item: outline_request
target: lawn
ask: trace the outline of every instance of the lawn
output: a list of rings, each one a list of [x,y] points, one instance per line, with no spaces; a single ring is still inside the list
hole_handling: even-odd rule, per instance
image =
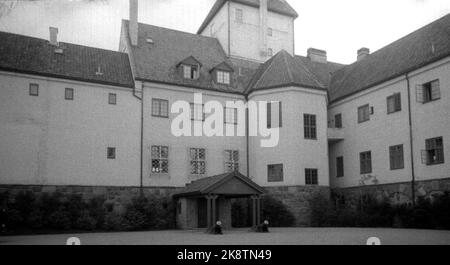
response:
[[[226,231],[224,235],[211,235],[207,234],[202,231],[179,231],[175,230],[169,231],[137,232],[115,233],[71,234],[63,235],[45,235],[23,236],[4,236],[0,237],[0,244],[13,245],[65,245],[68,238],[73,237],[78,237],[83,245],[198,245],[365,245],[369,237],[378,237],[384,245],[450,245],[450,231],[426,230],[392,229],[341,228],[272,228],[270,234],[253,233],[245,229],[241,229]]]

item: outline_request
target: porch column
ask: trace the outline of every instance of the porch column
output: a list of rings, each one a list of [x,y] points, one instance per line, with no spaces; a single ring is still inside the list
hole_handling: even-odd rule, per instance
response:
[[[208,230],[212,227],[211,222],[211,196],[205,196],[205,197],[207,201],[207,228]]]
[[[256,201],[256,197],[255,196],[251,196],[252,204],[252,225],[253,227],[257,227],[257,221],[256,217],[257,213]]]
[[[216,226],[215,225],[217,221],[216,212],[216,201],[218,197],[217,195],[214,195],[210,198],[212,198],[212,226]]]
[[[256,212],[257,212],[256,215],[257,225],[260,225],[261,223],[261,198],[262,197],[258,196],[256,198],[256,205],[257,203]]]

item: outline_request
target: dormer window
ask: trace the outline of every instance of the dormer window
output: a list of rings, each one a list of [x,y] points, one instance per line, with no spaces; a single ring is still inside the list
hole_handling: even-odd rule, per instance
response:
[[[222,84],[224,84],[229,85],[230,83],[230,74],[229,72],[221,71],[217,71],[217,83]]]
[[[183,65],[184,77],[186,79],[191,79],[193,80],[198,79],[199,74],[198,67],[199,66]]]

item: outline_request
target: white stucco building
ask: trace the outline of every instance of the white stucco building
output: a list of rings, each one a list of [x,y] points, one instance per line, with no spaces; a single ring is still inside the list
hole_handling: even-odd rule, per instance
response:
[[[119,52],[57,42],[57,30],[50,28],[50,41],[1,32],[0,38],[0,185],[8,188],[22,186],[56,187],[61,186],[139,188],[181,188],[194,181],[232,171],[238,171],[275,196],[281,196],[300,220],[306,194],[319,190],[375,187],[410,196],[427,196],[436,191],[449,190],[450,128],[450,14],[371,54],[366,47],[358,51],[358,58],[351,66],[328,62],[325,50],[310,48],[306,57],[294,55],[294,20],[299,16],[285,0],[217,0],[196,34],[189,33],[138,23],[138,0],[130,0],[130,20],[122,21]],[[280,128],[279,144],[273,148],[261,147],[261,136],[221,136],[176,137],[170,127],[178,115],[172,112],[173,103],[183,100],[194,104],[194,94],[202,94],[203,102],[271,102],[267,119],[270,128]],[[201,124],[207,116],[202,105],[190,104],[191,119]],[[236,126],[238,115],[233,109],[224,109],[224,123]]]

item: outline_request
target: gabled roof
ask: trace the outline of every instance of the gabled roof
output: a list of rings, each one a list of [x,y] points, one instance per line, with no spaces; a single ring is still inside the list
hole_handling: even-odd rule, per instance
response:
[[[215,70],[219,70],[231,72],[234,72],[234,70],[228,63],[224,62],[221,63],[211,69],[211,71]]]
[[[210,71],[214,67],[224,62],[234,69],[234,72],[238,72],[238,66],[228,59],[222,47],[217,39],[164,28],[140,23],[139,24],[138,46],[130,46],[130,55],[134,63],[135,75],[136,80],[189,87],[237,94],[243,94],[249,78],[244,78],[236,74],[232,76],[231,86],[218,84],[214,81]],[[199,74],[199,78],[194,80],[186,79],[180,74],[176,66],[190,55],[202,64]],[[123,20],[123,33],[129,39],[128,26],[130,22]],[[153,40],[152,44],[146,43],[148,38]]]
[[[193,182],[187,185],[184,189],[177,193],[172,196],[177,197],[188,197],[193,196],[206,195],[212,193],[221,186],[233,179],[237,179],[247,186],[252,190],[251,194],[263,194],[265,190],[258,185],[249,179],[238,172],[232,172],[210,177],[201,179]],[[233,192],[234,191],[229,191],[229,194]]]
[[[59,46],[63,51],[62,55],[55,53],[55,46],[50,45],[47,40],[9,33],[4,32],[0,32],[0,70],[59,78],[110,85],[134,88],[134,82],[127,54],[113,51],[60,42]],[[100,67],[101,75],[96,75]]]
[[[195,66],[202,66],[202,64],[195,58],[196,57],[190,56],[186,58],[177,64],[177,66],[182,65],[180,64]]]
[[[202,24],[196,34],[201,34],[203,30],[207,27],[210,22],[214,17],[220,10],[224,4],[228,1],[234,2],[254,7],[259,8],[260,4],[259,5],[259,0],[217,0],[213,6]],[[284,0],[268,0],[268,10],[272,12],[292,17],[297,18],[299,14]]]
[[[254,76],[245,93],[250,93],[255,91],[276,88],[294,86],[298,86],[302,87],[322,90],[326,90],[326,85],[321,83],[317,77],[308,69],[302,61],[296,60],[286,50],[282,50],[261,66],[258,71]]]
[[[420,68],[426,65],[450,56],[450,13],[440,19],[435,21],[379,50],[360,61],[345,67],[335,73],[332,78],[329,87],[330,102],[334,102],[354,94]]]

